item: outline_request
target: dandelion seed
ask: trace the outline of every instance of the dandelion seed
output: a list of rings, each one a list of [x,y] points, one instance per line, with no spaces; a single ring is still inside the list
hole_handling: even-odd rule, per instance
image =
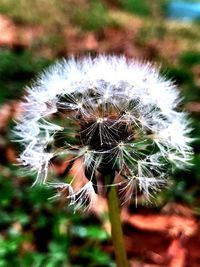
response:
[[[67,188],[68,196],[71,204],[76,204],[77,208],[84,206],[91,201],[95,193],[100,192],[102,188],[119,184],[124,184],[123,195],[130,200],[133,194],[137,195],[137,191],[141,191],[147,198],[166,184],[166,179],[168,175],[171,163],[176,166],[182,168],[190,164],[190,160],[192,156],[191,141],[189,134],[191,130],[188,126],[186,114],[176,111],[176,107],[179,102],[179,96],[174,84],[159,75],[159,71],[153,64],[127,60],[123,57],[109,56],[99,56],[94,59],[89,57],[81,60],[70,59],[58,62],[42,74],[36,81],[31,88],[27,88],[27,94],[22,105],[23,113],[19,119],[16,129],[17,139],[24,147],[20,157],[21,164],[32,171],[38,173],[34,184],[41,183],[58,188]],[[68,172],[77,158],[82,160],[83,175],[75,175],[69,183],[54,181],[48,174],[49,165],[54,164],[56,157],[65,162],[72,161],[66,169]],[[84,176],[88,180],[85,184],[79,181],[80,188],[76,189],[73,184]],[[113,179],[109,184],[100,177],[113,174]],[[121,182],[116,181],[120,176]]]

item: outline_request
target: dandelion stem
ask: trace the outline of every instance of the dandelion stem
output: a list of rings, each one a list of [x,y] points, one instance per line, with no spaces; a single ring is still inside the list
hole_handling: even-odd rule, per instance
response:
[[[108,196],[108,203],[109,215],[111,226],[111,230],[112,238],[115,254],[116,259],[117,267],[128,267],[128,264],[124,241],[122,227],[120,217],[120,213],[119,202],[117,193],[116,188],[117,187],[113,186],[109,189]]]

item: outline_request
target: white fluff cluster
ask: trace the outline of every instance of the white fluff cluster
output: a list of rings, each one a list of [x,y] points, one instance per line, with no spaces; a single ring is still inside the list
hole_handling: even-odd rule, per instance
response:
[[[179,100],[175,85],[159,75],[159,70],[151,64],[128,60],[123,57],[111,56],[99,56],[94,59],[88,57],[81,60],[70,59],[59,62],[52,66],[37,79],[31,88],[27,88],[26,100],[22,103],[23,113],[16,127],[17,138],[23,145],[23,151],[20,156],[20,162],[27,168],[37,173],[36,183],[44,183],[62,189],[67,189],[67,197],[74,203],[85,204],[98,189],[112,185],[123,185],[123,192],[128,200],[139,190],[148,197],[166,183],[170,162],[181,168],[189,164],[192,153],[190,145],[191,140],[188,136],[190,129],[187,124],[186,115],[175,110]],[[54,164],[56,158],[64,162],[72,163],[77,159],[81,160],[88,182],[78,189],[74,188],[75,179],[83,179],[75,174],[70,181],[51,181],[48,172],[50,164]],[[109,185],[104,179],[106,175],[114,177]]]

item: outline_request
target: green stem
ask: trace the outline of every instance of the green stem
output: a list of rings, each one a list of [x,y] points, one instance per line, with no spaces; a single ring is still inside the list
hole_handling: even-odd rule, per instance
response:
[[[116,187],[112,185],[108,192],[108,202],[109,216],[111,224],[111,231],[115,254],[116,259],[117,267],[128,267],[128,264],[124,241],[122,227],[120,217],[120,213],[119,202]]]

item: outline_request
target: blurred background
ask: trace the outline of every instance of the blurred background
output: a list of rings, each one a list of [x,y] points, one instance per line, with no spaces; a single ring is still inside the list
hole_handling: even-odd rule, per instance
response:
[[[28,173],[24,174],[16,164],[17,153],[19,153],[19,145],[12,142],[14,121],[19,111],[19,102],[22,98],[25,85],[29,85],[36,74],[49,65],[56,59],[76,55],[77,57],[90,54],[94,56],[99,53],[112,54],[123,54],[130,58],[136,58],[153,61],[161,67],[161,74],[176,81],[183,97],[183,104],[181,108],[190,113],[193,127],[192,135],[195,139],[193,143],[195,154],[192,167],[186,171],[174,170],[170,186],[153,198],[151,203],[145,205],[139,202],[137,208],[134,201],[127,207],[122,207],[122,219],[128,256],[132,267],[154,267],[158,266],[183,267],[200,267],[200,230],[199,226],[200,206],[200,98],[200,1],[138,0],[68,0],[58,1],[54,0],[0,0],[0,189],[0,267],[16,266],[23,267],[86,267],[115,267],[112,246],[109,235],[109,225],[105,200],[100,199],[95,207],[88,213],[76,212],[63,201],[56,202],[47,200],[53,193],[46,188],[38,187],[30,188],[34,179]]]

